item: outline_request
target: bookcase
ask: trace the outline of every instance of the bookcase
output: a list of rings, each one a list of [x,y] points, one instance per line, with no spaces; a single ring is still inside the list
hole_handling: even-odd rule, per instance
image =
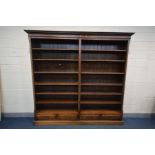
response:
[[[125,83],[128,50],[130,38],[133,33],[107,32],[91,32],[51,31],[29,30],[24,30],[28,33],[30,44],[30,50],[31,54],[33,86],[34,104],[34,125],[45,125],[88,124],[121,124],[123,121],[123,102]]]

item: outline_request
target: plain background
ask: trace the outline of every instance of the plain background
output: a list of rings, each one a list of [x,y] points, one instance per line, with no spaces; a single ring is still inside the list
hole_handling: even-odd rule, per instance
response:
[[[136,26],[138,27],[132,26],[123,27],[119,26],[69,26],[52,26],[34,27],[30,26],[24,27],[8,27],[0,27],[0,55],[1,77],[0,83],[1,81],[2,111],[4,113],[24,113],[25,115],[28,113],[33,113],[34,105],[33,101],[32,88],[31,68],[30,59],[29,43],[27,33],[24,32],[24,29],[35,30],[40,29],[38,30],[77,31],[85,31],[118,32],[132,32],[136,33],[131,37],[128,60],[127,72],[125,92],[124,103],[124,113],[141,114],[147,113],[148,114],[155,113],[155,67],[155,27],[143,26],[144,27]]]

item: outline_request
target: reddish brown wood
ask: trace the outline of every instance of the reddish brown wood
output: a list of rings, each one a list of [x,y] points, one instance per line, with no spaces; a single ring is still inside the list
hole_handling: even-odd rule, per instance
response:
[[[59,62],[64,61],[77,61],[79,60],[71,59],[33,59],[33,61],[61,61]]]
[[[89,59],[85,59],[81,61],[86,62],[125,62],[125,60],[107,60],[103,59],[93,60]]]
[[[39,51],[37,50],[48,51],[77,51],[77,49],[71,49],[67,48],[69,49],[65,48],[32,48],[32,50]]]
[[[126,73],[122,72],[95,72],[97,71],[91,72],[85,72],[87,71],[80,73],[82,74],[95,74],[93,75],[97,74],[101,75],[106,74],[112,74],[112,75],[116,74],[121,75]]]
[[[81,101],[81,104],[121,104],[121,102],[119,101],[95,101],[89,100],[91,101],[87,100],[89,101]]]
[[[35,118],[35,125],[51,125],[55,124],[59,125],[72,124],[121,124],[123,115],[123,102],[127,64],[127,60],[129,43],[130,38],[133,33],[109,32],[80,32],[50,31],[24,30],[29,34],[32,68],[33,90],[35,106],[34,110]]]
[[[52,103],[56,104],[54,103],[59,104],[70,104],[77,103],[77,101],[75,100],[57,100],[43,99],[45,100],[40,100],[36,101],[36,104],[54,104]]]
[[[79,93],[75,92],[37,92],[34,94],[39,95],[77,95]]]
[[[81,95],[122,95],[122,93],[112,92],[81,92]]]
[[[93,82],[91,83],[81,83],[81,85],[83,85],[86,86],[84,85],[91,86],[123,86],[123,84],[121,83],[97,83]]]
[[[76,82],[35,82],[34,85],[52,85],[50,86],[55,85],[65,85],[63,86],[70,85],[78,85],[78,83]]]
[[[43,125],[122,125],[123,123],[123,121],[121,120],[58,120],[60,121],[56,120],[36,120],[35,122],[34,120],[34,125],[40,126]]]
[[[105,53],[110,52],[121,52],[125,53],[127,51],[125,50],[106,50],[92,49],[82,49],[83,52],[87,51],[92,52],[107,52]]]
[[[66,72],[68,71],[63,72],[59,71],[60,72],[56,71],[58,72],[52,71],[36,71],[33,73],[38,74],[77,74],[79,72]]]

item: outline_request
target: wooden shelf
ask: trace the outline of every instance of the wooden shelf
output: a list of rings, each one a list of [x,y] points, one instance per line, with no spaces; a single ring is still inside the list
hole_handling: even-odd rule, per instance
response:
[[[33,73],[38,74],[77,74],[79,72],[66,72],[68,71],[64,72],[60,72],[56,71],[58,72],[50,71],[36,71]]]
[[[80,61],[85,62],[122,62],[122,63],[126,61],[124,60],[112,60],[108,59],[110,60],[98,59],[99,60],[95,59],[97,60],[89,59],[84,59]],[[43,59],[33,59],[33,61],[70,61],[73,62],[71,61],[75,62],[73,61],[77,62],[79,60],[77,59],[45,59],[41,58]]]
[[[84,59],[80,61],[85,62],[122,62],[122,63],[126,61],[124,60],[112,60],[108,59],[110,60],[106,59],[108,60],[100,59],[95,59],[97,60],[89,59]]]
[[[33,61],[74,61],[72,62],[77,61],[79,60],[76,59],[33,59]]]
[[[36,104],[54,104],[52,103],[57,104],[71,104],[79,102],[75,100],[57,100],[43,99],[45,100],[40,100],[36,101]]]
[[[81,95],[102,95],[111,96],[118,95],[122,95],[122,93],[114,92],[81,92]]]
[[[53,100],[47,99],[45,100],[40,100],[36,101],[36,104],[54,104],[52,103],[57,104],[73,104],[79,102],[76,100]],[[92,101],[80,101],[80,104],[121,104],[121,102],[119,101],[94,101],[90,100]]]
[[[68,85],[78,85],[78,83],[76,82],[35,82],[34,85],[61,85],[59,86],[63,85],[65,86]]]
[[[41,51],[78,51],[78,49],[71,49],[67,48],[69,49],[65,48],[32,48],[32,50],[36,51],[40,50],[39,51],[43,50]]]
[[[101,74],[105,75],[103,74],[108,75],[109,74],[110,75],[114,75],[114,74],[118,75],[122,75],[126,73],[120,72],[90,72],[84,71],[80,74],[89,74],[98,75],[96,74],[103,75]]]
[[[121,111],[119,110],[110,110],[106,109],[104,110],[81,110],[80,114],[85,115],[91,115],[89,114],[94,115],[100,114],[105,115],[121,115]]]
[[[32,50],[36,51],[34,50],[39,51],[37,50],[42,51],[40,50],[45,51],[78,51],[78,49],[74,49],[64,48],[32,48]],[[124,52],[125,54],[126,50],[107,50],[93,49],[82,49],[83,52],[87,51],[85,52],[89,51],[87,52],[98,52],[96,51],[101,52]]]
[[[81,83],[82,86],[123,86],[123,84],[121,83],[97,83],[91,82],[93,83]]]
[[[82,101],[79,103],[84,104],[102,104],[100,105],[105,104],[109,104],[107,105],[114,104],[121,104],[121,102],[119,101],[95,101],[89,100],[91,101]]]
[[[77,95],[79,93],[75,92],[37,92],[34,94],[39,95]]]
[[[126,50],[113,50],[115,49],[111,50],[106,50],[102,49],[104,50],[100,49],[82,49],[83,52],[124,52],[125,54]]]

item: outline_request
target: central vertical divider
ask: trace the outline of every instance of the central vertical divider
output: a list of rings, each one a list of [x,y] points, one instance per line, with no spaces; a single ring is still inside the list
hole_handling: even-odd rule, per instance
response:
[[[79,39],[79,48],[78,53],[79,51],[78,56],[78,119],[80,119],[80,108],[81,94],[81,39]]]

